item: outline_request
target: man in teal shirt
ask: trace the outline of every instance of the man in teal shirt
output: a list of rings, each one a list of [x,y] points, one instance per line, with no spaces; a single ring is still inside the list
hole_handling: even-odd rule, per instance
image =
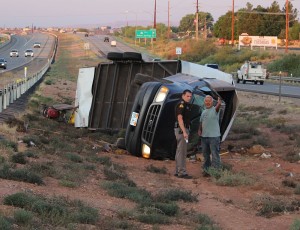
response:
[[[220,138],[221,134],[220,133],[219,116],[219,112],[221,104],[221,100],[219,97],[216,106],[213,106],[213,98],[209,95],[205,97],[204,102],[206,109],[202,113],[200,119],[200,123],[198,133],[199,136],[201,136],[201,141],[202,151],[204,158],[204,162],[203,166],[204,172],[203,171],[204,176],[208,176],[207,171],[209,167],[219,168],[221,167],[220,152]]]

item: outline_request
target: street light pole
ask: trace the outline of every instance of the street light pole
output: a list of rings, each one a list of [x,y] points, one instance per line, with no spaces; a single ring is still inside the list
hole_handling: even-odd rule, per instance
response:
[[[289,25],[289,17],[288,6],[289,2],[290,1],[286,0],[286,40],[285,53],[289,52],[288,51],[288,41]]]
[[[197,0],[196,7],[196,24],[195,22],[196,30],[196,39],[198,42],[198,37],[199,33],[198,28],[199,30],[199,13],[198,0]]]
[[[167,37],[169,40],[170,36],[170,0],[168,0],[168,32]]]
[[[231,25],[232,29],[231,38],[231,43],[233,47],[234,44],[234,19],[235,21],[234,16],[234,0],[232,0],[232,27]]]

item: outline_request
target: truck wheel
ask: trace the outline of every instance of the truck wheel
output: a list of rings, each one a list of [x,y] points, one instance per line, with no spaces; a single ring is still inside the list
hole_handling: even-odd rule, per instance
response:
[[[241,82],[240,81],[239,77],[238,79],[237,77],[237,83]]]
[[[260,85],[263,85],[265,83],[262,81],[261,80]]]
[[[123,53],[117,52],[109,52],[107,55],[107,59],[114,61],[117,61],[124,60],[123,55]]]
[[[259,82],[255,81],[254,84],[257,84]]]
[[[133,52],[124,52],[123,57],[125,60],[131,60],[138,61],[142,61],[142,57],[141,53]]]
[[[243,76],[242,79],[243,84],[247,83],[246,82],[246,80],[244,80]]]

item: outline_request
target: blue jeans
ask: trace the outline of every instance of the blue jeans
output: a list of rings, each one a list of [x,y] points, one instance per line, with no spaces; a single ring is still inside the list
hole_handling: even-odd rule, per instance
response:
[[[209,167],[219,168],[221,167],[220,150],[220,137],[202,137],[201,140],[202,151],[204,158],[204,162],[203,167],[204,171],[207,171]]]

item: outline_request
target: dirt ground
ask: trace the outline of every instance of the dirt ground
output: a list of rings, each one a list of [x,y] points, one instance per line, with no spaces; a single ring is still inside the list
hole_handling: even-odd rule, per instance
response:
[[[105,152],[98,151],[97,156],[110,156],[114,162],[126,166],[128,176],[140,187],[154,194],[169,188],[178,188],[190,191],[198,197],[199,202],[189,203],[179,202],[181,210],[189,211],[193,210],[200,213],[206,214],[217,223],[220,228],[226,230],[281,230],[288,229],[296,219],[300,217],[300,195],[295,194],[293,188],[281,185],[283,180],[291,179],[300,184],[300,162],[291,163],[283,159],[283,155],[288,150],[297,148],[293,146],[287,146],[283,140],[287,140],[288,136],[265,127],[260,127],[260,131],[271,136],[271,146],[256,154],[252,154],[248,152],[249,143],[237,140],[225,141],[222,145],[222,162],[233,166],[233,171],[246,173],[255,178],[255,182],[250,185],[232,187],[216,185],[212,177],[203,177],[201,168],[202,162],[186,160],[188,172],[194,179],[181,179],[173,176],[175,162],[171,160],[161,161],[140,158],[127,154],[121,154],[117,151]],[[79,199],[100,210],[101,216],[106,216],[112,218],[117,215],[117,211],[121,209],[132,209],[137,205],[126,199],[121,199],[110,196],[99,185],[105,178],[101,170],[92,171],[80,187],[70,188],[60,185],[58,180],[49,177],[44,179],[46,185],[40,186],[27,183],[0,179],[0,202],[6,196],[13,193],[29,191],[46,196],[66,196],[71,199]],[[273,108],[273,117],[278,116],[278,111],[285,109],[293,112],[283,115],[289,124],[300,124],[300,100],[285,98],[279,103],[277,97],[243,92],[239,92],[240,105],[247,106],[261,106]],[[253,204],[255,200],[266,195],[279,198],[288,202],[292,200],[298,201],[298,208],[286,211],[266,217],[258,215],[260,206]],[[186,223],[173,225],[160,225],[159,229],[171,230],[180,229],[195,229]],[[150,164],[160,168],[166,167],[168,174],[155,174],[145,170]],[[11,213],[11,207],[0,205],[0,213]],[[55,95],[55,89],[61,94],[63,89],[52,87],[50,95]],[[270,158],[260,158],[262,153],[272,154]],[[229,154],[226,150],[229,144],[235,146]],[[144,224],[142,229],[153,229],[151,225]],[[49,88],[45,87],[45,96]],[[25,147],[19,142],[19,148]],[[201,159],[201,154],[196,155]]]

